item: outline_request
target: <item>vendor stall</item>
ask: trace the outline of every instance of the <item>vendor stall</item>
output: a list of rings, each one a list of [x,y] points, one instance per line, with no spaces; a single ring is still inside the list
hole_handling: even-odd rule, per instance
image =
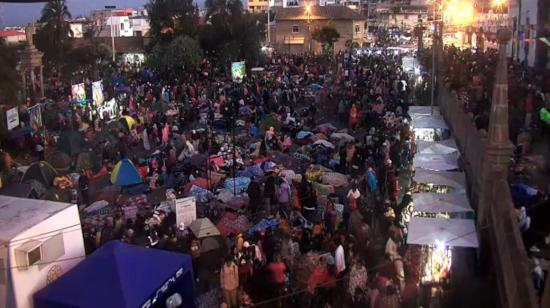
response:
[[[417,190],[416,192],[427,192],[450,193],[458,193],[465,192],[466,188],[466,181],[465,174],[461,172],[433,171],[419,168],[414,171],[413,183]]]
[[[449,154],[420,154],[415,156],[413,160],[413,166],[416,168],[420,168],[435,171],[447,171],[459,169],[458,160],[458,153],[453,153]]]

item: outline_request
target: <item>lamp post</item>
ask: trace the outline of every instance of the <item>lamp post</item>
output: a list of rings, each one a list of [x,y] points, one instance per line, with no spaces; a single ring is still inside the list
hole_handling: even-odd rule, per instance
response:
[[[116,7],[115,5],[111,5],[109,6],[105,6],[105,9],[109,10],[110,14],[109,13],[110,25],[110,30],[112,53],[112,60],[113,64],[116,60],[115,42],[113,30],[113,11]]]
[[[311,29],[309,25],[311,21],[311,4],[309,3],[305,5],[305,10],[308,26],[308,33],[309,37],[308,44],[308,50],[310,54],[311,52],[311,44],[312,38]]]

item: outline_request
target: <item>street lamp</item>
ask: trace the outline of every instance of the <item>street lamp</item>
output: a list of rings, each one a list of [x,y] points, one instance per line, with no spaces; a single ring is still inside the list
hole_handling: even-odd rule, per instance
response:
[[[115,5],[111,5],[109,6],[105,6],[106,11],[107,10],[109,10],[110,14],[109,16],[110,18],[110,30],[112,53],[112,60],[113,64],[116,60],[115,43],[115,42],[113,30],[113,10],[117,8],[116,7]]]

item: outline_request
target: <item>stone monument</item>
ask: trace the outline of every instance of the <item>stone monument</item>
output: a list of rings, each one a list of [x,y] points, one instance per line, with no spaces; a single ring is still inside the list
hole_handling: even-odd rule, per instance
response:
[[[23,94],[25,97],[40,98],[44,97],[43,65],[42,61],[43,53],[37,50],[33,42],[33,36],[35,32],[35,27],[33,24],[29,24],[25,29],[26,39],[26,45],[24,49],[21,53],[21,60],[20,71],[22,75],[23,85]]]

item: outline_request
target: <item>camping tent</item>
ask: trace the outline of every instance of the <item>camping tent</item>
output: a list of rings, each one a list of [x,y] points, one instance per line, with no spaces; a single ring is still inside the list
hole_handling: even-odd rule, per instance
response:
[[[111,241],[103,246],[72,269],[34,295],[34,307],[38,308],[89,307],[117,308],[130,307],[148,307],[147,302],[154,306],[160,305],[164,308],[167,298],[178,292],[183,300],[183,307],[195,307],[194,294],[194,283],[191,260],[191,256],[178,253],[155,249],[149,249],[122,243],[118,241]]]
[[[419,193],[417,194],[413,194],[413,199],[415,210],[419,212],[429,212],[431,213],[444,212],[448,213],[453,212],[472,212],[473,210],[470,206],[469,201],[465,193],[449,194],[425,193]]]
[[[419,168],[415,170],[413,180],[414,182],[421,183],[439,185],[445,185],[453,188],[453,192],[460,192],[466,190],[466,181],[465,174],[462,172],[435,171],[434,171]]]
[[[194,235],[198,238],[202,238],[212,236],[220,236],[221,234],[215,225],[207,218],[200,218],[190,223],[189,228]]]
[[[60,151],[55,151],[47,160],[52,166],[53,167],[60,173],[64,173],[69,172],[71,166],[72,160],[70,156],[64,152]]]
[[[32,163],[28,168],[21,179],[21,183],[26,182],[31,180],[35,180],[41,183],[46,187],[50,187],[52,185],[54,178],[58,175],[56,170],[48,163],[44,161],[41,161]]]
[[[419,154],[414,157],[413,162],[413,166],[416,168],[421,168],[429,170],[438,171],[445,171],[454,170],[459,168],[457,160],[458,156],[458,153],[453,153],[451,154],[442,155],[440,154]]]
[[[141,177],[132,162],[128,159],[123,159],[116,164],[112,172],[111,177],[111,183],[121,186],[128,186],[137,184],[142,183]]]
[[[421,140],[416,141],[417,150],[417,154],[450,154],[458,152],[458,148],[454,139],[450,138],[445,140],[436,142],[432,142]]]
[[[9,196],[23,198],[35,199],[39,199],[43,196],[46,191],[46,189],[42,183],[38,181],[34,180],[29,180],[24,183],[12,183],[0,189],[0,195],[4,195]]]
[[[407,244],[430,245],[436,245],[442,243],[446,246],[453,247],[470,247],[477,248],[479,245],[474,220],[466,219],[445,219],[416,217],[412,217],[409,223],[409,230],[407,238]]]

